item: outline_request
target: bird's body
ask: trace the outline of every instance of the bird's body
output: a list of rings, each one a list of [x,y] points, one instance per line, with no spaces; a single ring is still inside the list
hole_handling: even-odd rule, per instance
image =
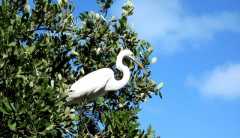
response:
[[[128,57],[134,60],[132,52],[129,50],[122,50],[117,57],[116,66],[117,69],[123,72],[123,76],[121,80],[116,80],[114,76],[114,72],[109,68],[105,68],[99,69],[93,72],[92,72],[81,78],[77,81],[71,86],[69,94],[68,101],[75,102],[76,102],[80,101],[84,99],[88,101],[93,99],[99,96],[106,94],[106,92],[111,91],[117,90],[123,87],[127,84],[130,77],[130,72],[127,66],[123,65],[122,61],[124,57]]]
[[[75,83],[71,86],[69,96],[71,101],[78,101],[82,99],[80,98],[88,98],[88,100],[91,100],[92,98],[104,95],[106,91],[105,90],[106,85],[108,81],[109,80],[110,80],[113,75],[114,77],[114,73],[111,69],[107,68],[103,68],[96,71],[92,72],[81,78]]]

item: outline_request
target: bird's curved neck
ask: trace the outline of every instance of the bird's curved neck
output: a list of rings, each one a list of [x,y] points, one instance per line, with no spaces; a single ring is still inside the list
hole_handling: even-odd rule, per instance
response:
[[[108,86],[106,87],[107,89],[108,90],[117,90],[125,86],[128,82],[130,78],[130,72],[127,66],[122,63],[123,59],[126,56],[122,55],[120,55],[117,57],[116,64],[116,68],[122,72],[123,72],[123,76],[121,80],[116,80],[114,76],[110,81],[109,79]]]

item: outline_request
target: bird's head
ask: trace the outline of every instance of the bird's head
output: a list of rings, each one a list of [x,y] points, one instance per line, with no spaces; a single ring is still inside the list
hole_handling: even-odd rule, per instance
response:
[[[138,66],[142,68],[143,69],[144,69],[143,65],[135,58],[133,52],[128,49],[125,49],[123,50],[118,54],[117,61],[118,59],[121,60],[125,57],[128,58],[138,64]]]

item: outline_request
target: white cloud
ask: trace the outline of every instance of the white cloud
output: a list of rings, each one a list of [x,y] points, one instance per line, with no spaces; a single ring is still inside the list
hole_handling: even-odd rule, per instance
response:
[[[224,11],[215,13],[210,13],[202,15],[194,15],[190,13],[183,8],[183,4],[181,0],[138,0],[134,1],[135,9],[135,14],[130,18],[132,23],[134,24],[134,27],[141,37],[150,41],[166,52],[174,52],[185,47],[187,45],[183,42],[191,43],[191,45],[199,45],[199,43],[213,39],[216,33],[225,31],[240,32],[240,26],[239,28],[240,20],[240,13]],[[115,13],[119,12],[119,9],[115,9]]]
[[[193,86],[199,90],[202,94],[207,96],[211,96],[215,97],[215,96],[224,98],[229,99],[231,99],[240,98],[240,64],[227,64],[229,65],[225,65],[219,66],[212,70],[205,73],[200,76],[192,76],[187,79],[187,84],[189,84],[192,86]]]

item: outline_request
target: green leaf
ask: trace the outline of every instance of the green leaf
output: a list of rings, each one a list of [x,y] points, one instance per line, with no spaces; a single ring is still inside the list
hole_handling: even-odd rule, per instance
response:
[[[164,83],[162,82],[160,82],[157,86],[158,91],[159,90],[163,88],[164,87]]]
[[[5,114],[9,114],[4,108],[0,106],[0,112],[4,113]]]
[[[133,14],[134,7],[132,1],[133,0],[127,0],[123,7],[122,6],[123,12],[123,16],[129,16]]]
[[[16,42],[12,42],[8,44],[10,47],[16,46]]]
[[[15,113],[16,111],[16,107],[15,109],[14,103],[10,103],[11,108]]]
[[[54,127],[54,125],[52,124],[48,126],[45,130],[47,130],[48,131],[53,129]]]
[[[8,101],[8,100],[5,99],[3,102],[3,103],[5,107],[6,111],[11,112],[12,109]]]
[[[70,115],[70,116],[72,120],[77,121],[79,120],[79,116],[78,115],[73,113],[73,114]]]
[[[16,131],[16,122],[11,120],[8,120],[8,126],[12,131]]]
[[[58,77],[59,78],[57,79],[62,80],[62,76],[59,72]]]
[[[102,105],[104,101],[104,99],[101,95],[101,97],[98,97],[96,102],[98,105]]]
[[[72,53],[74,56],[79,56],[79,53],[73,50]]]

